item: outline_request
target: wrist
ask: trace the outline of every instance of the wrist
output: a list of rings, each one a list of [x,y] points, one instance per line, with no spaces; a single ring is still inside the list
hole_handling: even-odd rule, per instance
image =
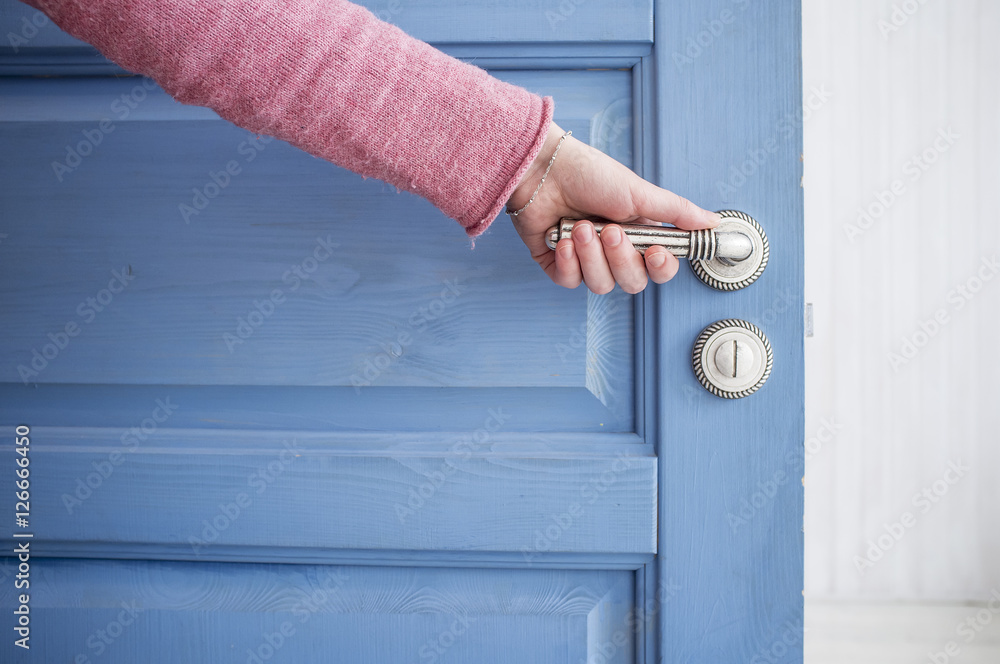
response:
[[[506,210],[512,211],[521,209],[530,199],[538,185],[549,163],[559,144],[560,139],[565,132],[555,122],[550,122],[545,140],[541,148],[515,188],[507,202]]]

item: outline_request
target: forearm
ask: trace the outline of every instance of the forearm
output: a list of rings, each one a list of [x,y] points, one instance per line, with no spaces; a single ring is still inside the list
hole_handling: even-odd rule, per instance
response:
[[[162,0],[154,3],[131,0],[29,0],[70,34],[91,44],[123,68],[152,77],[167,93],[184,103],[210,107],[225,119],[254,132],[274,136],[336,164],[427,198],[474,236],[482,232],[502,208],[545,141],[553,102],[495,79],[482,70],[445,55],[373,16],[368,10],[343,0],[258,0],[242,2],[218,2],[206,0]]]

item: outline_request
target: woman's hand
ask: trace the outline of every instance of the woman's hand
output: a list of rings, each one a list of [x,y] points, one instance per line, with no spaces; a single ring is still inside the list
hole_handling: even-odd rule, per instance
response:
[[[644,289],[649,278],[658,284],[670,280],[679,268],[678,259],[662,247],[650,247],[643,256],[636,251],[627,235],[618,226],[610,225],[598,237],[590,221],[576,223],[571,237],[560,240],[554,252],[545,244],[545,233],[563,217],[599,217],[607,221],[637,223],[664,222],[686,230],[715,227],[719,221],[718,215],[700,208],[685,199],[645,181],[619,162],[569,135],[564,141],[557,157],[534,201],[516,217],[511,217],[517,231],[537,262],[555,284],[574,289],[583,281],[591,291],[600,294],[610,292],[617,282],[627,293],[636,293]],[[552,122],[543,147],[508,201],[507,210],[519,210],[531,198],[564,132]]]

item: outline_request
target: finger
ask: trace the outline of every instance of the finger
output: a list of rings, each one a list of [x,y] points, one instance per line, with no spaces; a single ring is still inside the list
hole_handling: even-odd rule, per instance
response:
[[[578,287],[582,281],[582,273],[579,261],[576,255],[572,239],[566,238],[559,241],[555,250],[555,270],[551,277],[556,284],[570,289]]]
[[[634,248],[630,240],[618,225],[609,224],[601,231],[600,238],[603,246],[606,259],[615,281],[620,285],[625,292],[632,294],[637,293],[644,289],[648,281],[645,267],[642,257]]]
[[[665,283],[674,277],[679,269],[679,260],[663,247],[655,246],[646,250],[644,257],[646,267],[650,278],[656,283],[660,284]]]
[[[669,223],[683,229],[690,230],[715,227],[721,221],[718,214],[701,208],[684,198],[637,177],[632,183],[631,191],[634,205],[639,216],[646,217],[657,221]]]
[[[589,289],[598,294],[604,294],[613,290],[615,283],[614,277],[606,260],[602,244],[598,238],[592,223],[588,221],[577,222],[574,227],[571,236],[582,273],[583,279]]]

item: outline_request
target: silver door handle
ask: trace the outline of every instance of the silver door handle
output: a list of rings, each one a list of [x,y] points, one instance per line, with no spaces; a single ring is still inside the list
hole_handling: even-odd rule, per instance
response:
[[[630,224],[617,224],[630,239],[634,247],[641,253],[651,246],[662,246],[675,256],[692,260],[711,260],[716,258],[737,261],[745,260],[751,255],[753,247],[751,239],[745,234],[740,232],[718,232],[714,229],[686,231],[673,228]],[[550,249],[554,249],[559,240],[570,236],[578,220],[562,219],[560,224],[549,229],[546,242]],[[593,221],[593,225],[599,235],[609,223]]]
[[[724,210],[719,212],[723,220],[717,228],[687,231],[669,227],[629,224],[617,224],[629,237],[634,247],[641,253],[651,246],[663,246],[676,257],[689,259],[696,274],[704,283],[719,290],[735,290],[744,288],[754,282],[764,270],[769,256],[768,241],[761,226],[748,215],[738,211]],[[569,237],[578,220],[562,219],[559,224],[550,228],[546,235],[546,245],[553,250],[561,239]],[[611,222],[592,221],[598,235]]]

